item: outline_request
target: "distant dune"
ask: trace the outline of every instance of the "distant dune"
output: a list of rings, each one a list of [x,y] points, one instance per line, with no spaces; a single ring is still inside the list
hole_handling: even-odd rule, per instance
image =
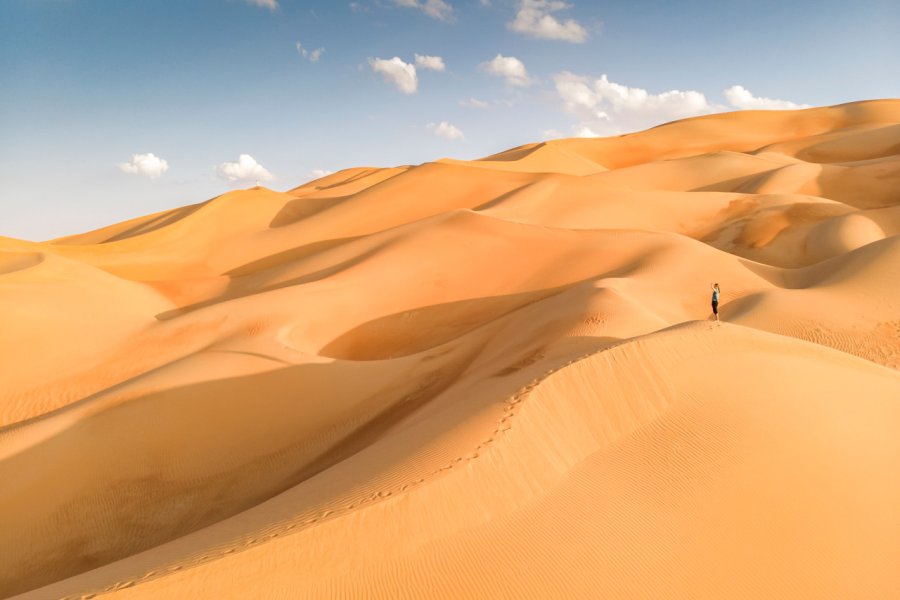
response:
[[[413,167],[347,169],[281,194],[261,187],[41,244],[0,237],[0,595],[21,598],[458,598],[897,599],[900,573],[900,100],[878,100],[797,111],[748,111],[692,118],[617,138],[548,140],[470,162],[446,159]],[[721,324],[711,320],[711,283],[721,284]]]

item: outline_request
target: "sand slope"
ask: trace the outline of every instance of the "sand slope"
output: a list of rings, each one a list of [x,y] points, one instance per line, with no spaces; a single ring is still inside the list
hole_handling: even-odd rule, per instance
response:
[[[42,244],[0,237],[0,519],[0,597],[344,597],[891,598],[900,587],[900,482],[900,101],[883,100],[798,111],[743,112],[688,119],[618,138],[558,140],[525,146],[472,162],[449,160],[391,169],[348,169],[284,193],[258,188]],[[722,284],[722,325],[710,321],[709,284]]]

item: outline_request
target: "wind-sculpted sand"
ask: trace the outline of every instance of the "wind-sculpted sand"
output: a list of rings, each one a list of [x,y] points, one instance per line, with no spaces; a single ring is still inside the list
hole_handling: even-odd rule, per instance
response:
[[[283,193],[257,188],[43,244],[0,237],[0,595],[27,598],[332,598],[896,598],[900,579],[900,101],[884,100],[797,111],[733,113],[694,118],[615,138],[561,140],[529,145],[477,161],[441,160],[416,166],[348,169]],[[711,283],[721,285],[721,324],[711,320]]]

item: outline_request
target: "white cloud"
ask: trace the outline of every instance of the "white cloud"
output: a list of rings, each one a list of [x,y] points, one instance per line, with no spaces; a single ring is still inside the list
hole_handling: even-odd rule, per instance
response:
[[[443,121],[437,124],[435,123],[428,123],[426,127],[427,131],[432,134],[438,136],[451,140],[459,140],[464,139],[464,133],[455,126],[446,121]]]
[[[380,73],[386,82],[392,83],[402,92],[406,94],[414,94],[417,90],[418,82],[416,70],[415,66],[405,62],[398,57],[394,57],[390,60],[377,58],[368,60],[373,72]]]
[[[319,61],[322,55],[325,51],[325,49],[321,47],[313,50],[309,50],[303,47],[303,45],[298,41],[295,45],[298,52],[302,56],[310,61],[314,63]]]
[[[493,5],[492,4],[491,0],[480,0],[480,4],[485,7],[489,7]]]
[[[334,173],[334,171],[322,169],[313,169],[310,173],[313,179],[319,179],[325,177]]]
[[[574,128],[574,137],[585,138],[591,138],[600,137],[600,134],[592,130],[591,128],[584,125],[581,125]]]
[[[240,154],[237,162],[224,162],[214,168],[220,178],[224,179],[230,182],[259,180],[264,181],[274,179],[274,175],[266,169],[251,156],[247,154]]]
[[[278,0],[246,0],[249,4],[269,9],[274,11],[279,7]]]
[[[430,17],[445,21],[452,21],[454,16],[453,7],[443,0],[410,0],[394,0],[394,4],[404,7],[415,8],[422,11]]]
[[[608,135],[647,128],[668,121],[712,112],[721,108],[710,104],[702,92],[673,90],[657,94],[650,93],[646,90],[611,82],[605,74],[596,80],[566,72],[554,76],[555,87],[566,111],[580,118],[582,122],[575,127],[576,134],[582,136]]]
[[[578,126],[573,126],[571,132],[567,134],[556,129],[550,129],[542,131],[542,139],[545,140],[575,137],[586,138],[591,138],[600,137],[600,135],[584,125],[576,125]]]
[[[430,70],[439,71],[445,71],[445,64],[442,57],[415,54],[415,62],[417,67]]]
[[[804,104],[798,104],[793,102],[762,97],[755,97],[749,90],[739,85],[735,85],[723,91],[724,95],[730,104],[735,107],[740,109],[761,110],[777,110],[810,108],[810,105]]]
[[[144,175],[150,178],[158,178],[169,169],[167,161],[154,155],[153,153],[145,154],[133,154],[130,162],[118,164],[118,168],[124,173]]]
[[[581,120],[572,127],[573,135],[581,137],[593,137],[640,130],[674,120],[725,110],[728,106],[710,102],[702,92],[674,90],[653,94],[644,89],[630,87],[610,81],[605,73],[598,80],[565,71],[554,76],[556,91],[562,101],[564,110]],[[810,106],[789,101],[755,97],[746,89],[738,84],[723,91],[731,106],[740,109],[802,109]]]
[[[310,61],[314,63],[319,61],[321,57],[325,50],[324,48],[318,48],[314,50],[310,51],[302,46],[301,42],[297,41],[295,45],[298,52],[302,56]]]
[[[573,43],[584,43],[589,35],[586,30],[575,19],[567,19],[562,23],[551,14],[561,10],[571,8],[572,5],[561,0],[519,0],[517,13],[515,19],[508,24],[508,29],[537,38],[567,41]]]
[[[471,97],[467,100],[462,100],[458,102],[461,107],[471,108],[484,109],[489,107],[489,103],[475,98]]]
[[[508,84],[522,87],[530,85],[534,82],[529,75],[523,63],[518,59],[514,57],[508,57],[498,54],[495,58],[490,61],[481,64],[480,68],[484,71],[492,75],[504,78]]]
[[[560,138],[565,137],[563,133],[555,129],[542,130],[542,139],[545,140],[556,139]]]

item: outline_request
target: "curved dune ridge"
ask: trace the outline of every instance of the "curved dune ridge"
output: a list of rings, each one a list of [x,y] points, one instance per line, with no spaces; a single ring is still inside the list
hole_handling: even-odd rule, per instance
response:
[[[21,598],[428,597],[552,598],[892,598],[900,587],[900,479],[900,99],[794,111],[749,111],[688,119],[616,138],[558,140],[525,146],[472,162],[447,159],[415,166],[347,169],[281,194],[261,187],[233,192],[206,202],[39,244],[0,237],[0,482],[0,596]],[[710,319],[710,283],[722,285],[721,324]]]

